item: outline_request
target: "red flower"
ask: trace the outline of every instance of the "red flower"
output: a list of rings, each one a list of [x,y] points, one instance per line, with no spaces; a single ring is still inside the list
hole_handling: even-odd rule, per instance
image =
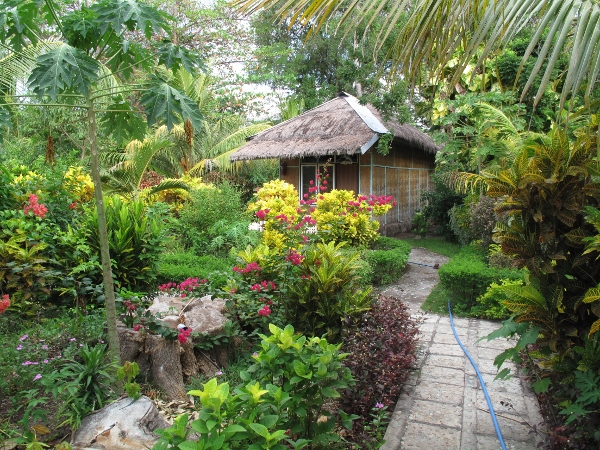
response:
[[[10,301],[9,296],[8,294],[4,294],[3,296],[2,294],[2,300],[0,300],[0,313],[2,313],[7,309],[8,309],[10,305]]]
[[[75,201],[73,201],[69,206],[70,209],[75,209],[77,206],[77,202]]]
[[[265,317],[269,316],[272,312],[269,306],[268,305],[264,305],[263,308],[258,311],[258,315]]]
[[[191,328],[187,328],[185,329],[180,329],[178,335],[178,339],[181,344],[185,344],[190,336],[192,331]]]
[[[140,324],[136,324],[133,326],[133,330],[137,332],[138,331],[142,328],[142,325]]]

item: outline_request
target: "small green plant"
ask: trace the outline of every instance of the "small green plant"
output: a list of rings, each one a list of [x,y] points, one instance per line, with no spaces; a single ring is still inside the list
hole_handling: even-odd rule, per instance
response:
[[[364,448],[376,450],[380,448],[386,441],[383,439],[390,419],[387,410],[388,407],[378,402],[372,410],[371,415],[371,421],[365,425],[364,431],[370,438],[364,442]]]
[[[59,372],[55,372],[42,378],[44,386],[58,399],[63,402],[58,415],[65,419],[61,425],[67,424],[75,429],[81,424],[81,420],[91,412],[104,406],[105,402],[114,394],[111,388],[115,376],[110,374],[116,369],[116,364],[109,359],[106,344],[98,344],[93,347],[83,344],[80,349],[79,358],[67,360]]]
[[[413,228],[412,230],[415,235],[420,237],[424,239],[429,230],[428,217],[422,212],[418,212],[413,216],[412,223]]]
[[[282,450],[291,448],[300,449],[309,446],[324,446],[341,439],[335,430],[340,424],[351,430],[354,417],[339,411],[339,419],[324,407],[325,399],[339,398],[341,391],[351,386],[353,382],[349,371],[340,364],[348,355],[339,352],[340,345],[329,344],[325,339],[311,338],[295,334],[293,326],[289,325],[282,329],[270,324],[271,336],[262,335],[261,348],[253,354],[254,364],[239,373],[243,383],[232,389],[228,383],[220,383],[214,378],[203,384],[202,389],[192,390],[189,394],[198,397],[202,405],[198,418],[187,425],[188,415],[183,415],[176,419],[172,427],[156,432],[162,436],[153,449],[198,449],[221,448],[259,450],[263,449]],[[199,433],[199,439],[192,441],[186,441],[191,430]]]
[[[411,249],[410,245],[402,241],[395,239],[381,236],[371,245],[371,249],[363,252],[364,257],[369,263],[373,271],[372,280],[373,284],[378,285],[386,285],[398,280],[401,276],[406,266]]]
[[[123,387],[128,396],[135,400],[141,397],[140,391],[140,387],[138,383],[134,382],[135,377],[139,374],[139,367],[136,362],[132,362],[126,361],[124,365],[118,368],[117,373],[117,380],[121,381],[125,381]]]

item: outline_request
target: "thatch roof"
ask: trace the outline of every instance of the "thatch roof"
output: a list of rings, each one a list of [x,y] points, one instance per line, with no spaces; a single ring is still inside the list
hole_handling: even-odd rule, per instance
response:
[[[249,138],[249,142],[231,155],[231,161],[271,158],[286,158],[364,153],[376,142],[381,134],[394,133],[394,140],[407,146],[435,154],[438,148],[430,137],[413,126],[399,123],[393,120],[385,121],[376,109],[370,105],[360,105],[356,98],[346,93],[341,93],[338,97],[291,119],[276,125]]]

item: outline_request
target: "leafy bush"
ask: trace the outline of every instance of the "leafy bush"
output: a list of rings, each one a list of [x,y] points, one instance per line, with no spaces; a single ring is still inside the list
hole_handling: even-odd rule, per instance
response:
[[[353,384],[350,371],[341,365],[347,355],[339,351],[340,345],[329,344],[325,339],[315,337],[310,339],[294,333],[294,328],[289,325],[282,329],[270,324],[271,336],[263,335],[259,351],[253,354],[254,362],[247,370],[239,372],[244,383],[231,389],[228,383],[220,383],[214,378],[205,383],[202,390],[191,390],[189,394],[198,397],[202,405],[198,418],[187,425],[187,415],[180,416],[169,429],[157,431],[162,437],[153,449],[190,448],[184,444],[191,430],[199,433],[198,440],[192,444],[195,448],[266,449],[283,450],[287,448],[303,448],[309,443],[315,447],[324,446],[341,439],[336,431],[340,423],[350,429],[353,418],[340,411],[334,416],[325,406],[326,399],[339,398],[340,392]]]
[[[156,266],[159,256],[163,249],[162,231],[158,220],[149,218],[146,213],[146,209],[142,201],[134,201],[127,203],[117,196],[106,198],[106,216],[110,254],[112,263],[112,268],[116,286],[130,288],[144,288],[153,285],[156,279]],[[86,215],[82,232],[85,236],[88,244],[94,251],[99,256],[98,214],[95,208]]]
[[[414,234],[424,239],[429,230],[429,226],[428,219],[423,212],[417,212],[413,217],[412,222],[412,226],[413,226],[412,230]]]
[[[378,403],[387,406],[393,410],[414,362],[418,329],[414,321],[412,321],[405,305],[389,297],[379,296],[372,306],[348,331],[343,340],[344,349],[352,355],[343,364],[350,369],[356,381],[355,386],[345,392],[342,404],[347,411],[361,417],[354,425],[354,439],[360,441],[368,440],[367,436],[361,434],[364,423],[370,416],[372,410]]]
[[[510,313],[503,304],[508,298],[505,288],[507,286],[523,286],[523,280],[503,279],[500,283],[492,282],[483,295],[479,296],[476,300],[477,304],[471,308],[469,315],[482,318],[491,319],[507,319],[510,315]]]
[[[476,201],[470,204],[470,225],[471,233],[475,239],[480,240],[482,247],[487,248],[492,242],[492,238],[493,230],[498,219],[494,208],[496,203],[494,199],[486,196],[482,196]]]
[[[467,202],[466,204],[458,205],[453,206],[449,211],[449,221],[452,231],[461,245],[467,245],[476,238],[471,228],[470,219],[471,221],[470,210],[470,206]]]
[[[442,235],[451,241],[455,242],[457,238],[449,224],[449,217],[448,213],[453,206],[462,204],[465,196],[457,193],[443,182],[439,174],[435,174],[433,178],[435,190],[421,193],[421,202],[426,205],[423,209],[423,212],[428,221],[434,225],[437,233]]]
[[[371,249],[363,252],[364,257],[369,263],[373,272],[372,281],[374,285],[386,285],[398,280],[401,276],[404,270],[410,254],[411,248],[407,243],[396,239],[381,236],[371,245]]]
[[[185,247],[200,255],[209,253],[209,243],[219,234],[211,234],[211,229],[218,222],[232,223],[239,222],[243,217],[243,212],[240,192],[229,183],[224,183],[216,187],[204,186],[190,192],[191,200],[184,205],[179,213],[180,217],[181,233]],[[215,231],[220,234],[224,227],[218,227]]]
[[[208,279],[212,287],[216,289],[223,287],[227,282],[230,271],[235,262],[230,258],[221,258],[205,255],[201,257],[189,252],[184,253],[164,253],[159,256],[157,266],[157,280],[159,284],[167,283],[173,281],[181,281],[190,278]]]
[[[58,277],[59,273],[54,269],[51,257],[55,251],[54,238],[60,234],[59,228],[47,218],[37,217],[31,214],[25,215],[22,210],[6,210],[0,212],[0,292],[9,294],[12,299],[12,309],[18,311],[25,316],[33,316],[46,300],[50,298],[52,285]]]
[[[444,288],[452,292],[451,302],[453,309],[460,313],[469,313],[472,308],[477,305],[476,299],[485,293],[488,287],[494,282],[499,283],[502,279],[519,280],[523,279],[523,272],[516,270],[491,268],[487,266],[483,253],[473,246],[463,248],[452,260],[440,267],[439,274],[441,283]]]

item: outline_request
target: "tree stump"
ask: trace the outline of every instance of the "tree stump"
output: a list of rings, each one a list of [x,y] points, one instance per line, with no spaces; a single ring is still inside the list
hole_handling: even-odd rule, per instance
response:
[[[150,377],[153,383],[164,391],[169,400],[187,400],[184,382],[185,378],[196,375],[200,372],[209,377],[213,377],[220,367],[208,353],[194,348],[192,335],[183,345],[177,340],[166,340],[163,336],[150,334],[144,329],[136,331],[121,324],[118,328],[120,344],[120,353],[121,365],[127,361],[135,362],[139,365],[141,373]],[[222,314],[225,304],[224,300],[217,299],[213,301],[209,295],[200,299],[190,299],[184,304],[181,297],[159,296],[149,309],[154,315],[166,312],[172,314],[161,319],[162,323],[175,329],[180,320],[195,333],[206,334],[213,334],[221,332],[227,319]],[[220,348],[213,351],[222,366],[227,349]],[[179,314],[173,314],[174,308]]]

